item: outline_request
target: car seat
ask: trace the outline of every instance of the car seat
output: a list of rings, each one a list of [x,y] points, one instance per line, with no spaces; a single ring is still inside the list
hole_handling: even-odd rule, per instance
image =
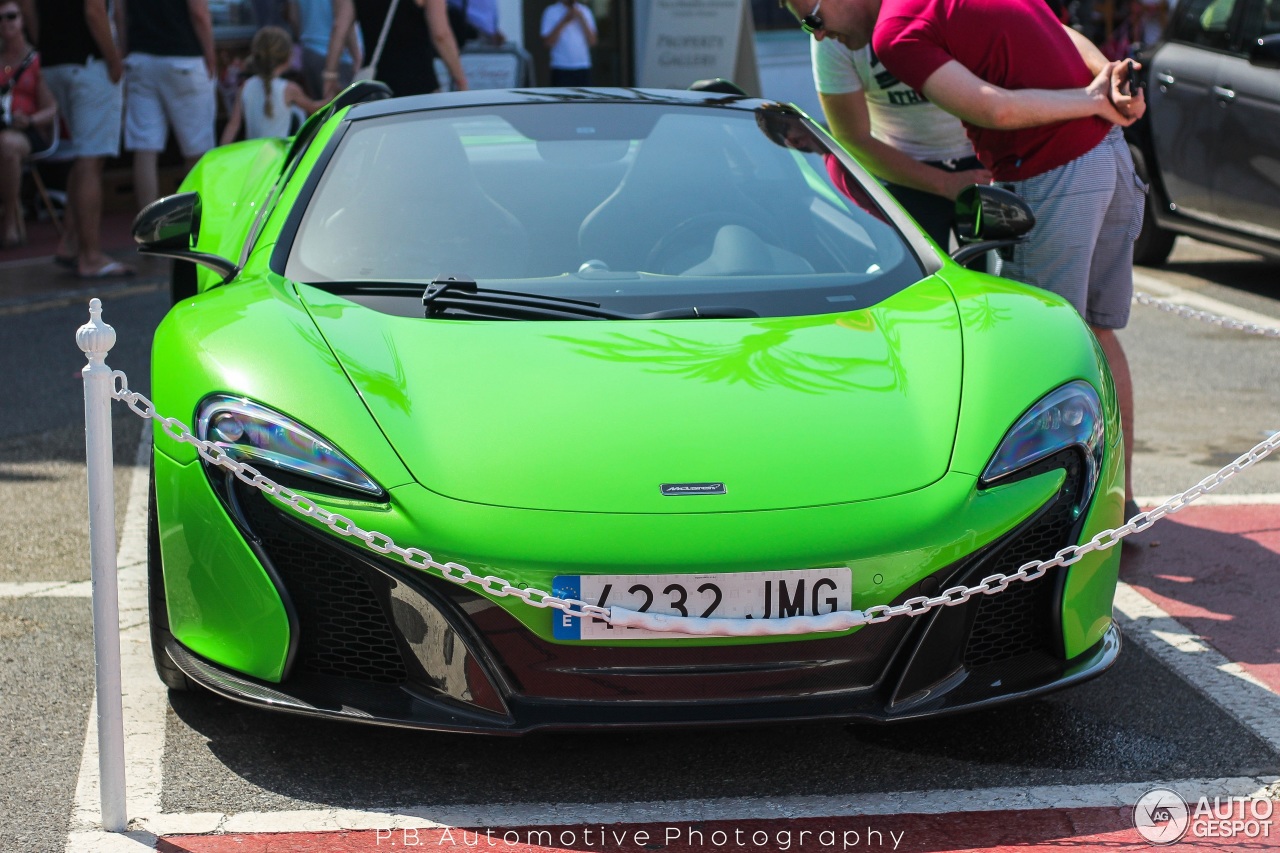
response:
[[[646,266],[651,252],[662,239],[690,220],[723,216],[726,224],[752,220],[768,225],[774,217],[738,189],[743,176],[736,173],[729,154],[734,144],[725,127],[718,127],[703,116],[672,113],[663,116],[640,146],[632,164],[615,191],[586,216],[579,229],[579,246],[583,259],[602,259],[612,270],[641,270]]]
[[[336,240],[346,245],[334,252],[344,270],[326,274],[347,277],[372,269],[376,278],[428,279],[442,275],[475,278],[511,278],[525,275],[529,238],[520,221],[487,194],[476,179],[462,142],[447,121],[428,120],[396,123],[359,130],[351,140],[352,176],[359,175],[359,180],[334,176],[338,182],[323,202],[335,212],[315,212],[326,225],[322,234],[308,241],[310,251],[303,258],[305,265],[324,271],[311,256],[327,250],[315,240]]]

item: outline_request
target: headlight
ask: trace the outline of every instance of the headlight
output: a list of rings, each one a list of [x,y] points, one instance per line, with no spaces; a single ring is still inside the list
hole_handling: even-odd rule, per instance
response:
[[[1093,387],[1085,381],[1073,381],[1049,393],[1028,410],[1007,433],[981,477],[980,485],[984,487],[994,485],[1023,469],[1064,449],[1079,446],[1085,459],[1085,481],[1081,494],[1080,506],[1092,495],[1099,473],[1104,445],[1104,421],[1101,404]]]
[[[246,399],[224,395],[214,395],[204,400],[197,410],[197,434],[200,439],[212,442],[236,459],[256,465],[264,465],[378,497],[383,495],[382,488],[330,443],[305,427],[279,413]]]

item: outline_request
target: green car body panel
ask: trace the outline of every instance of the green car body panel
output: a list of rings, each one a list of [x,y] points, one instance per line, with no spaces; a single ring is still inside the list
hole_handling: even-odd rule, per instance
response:
[[[247,140],[214,149],[201,158],[183,180],[179,191],[199,191],[202,203],[202,214],[198,239],[191,248],[237,261],[246,247],[246,241],[265,204],[269,209],[252,245],[256,262],[264,267],[284,217],[297,197],[300,182],[288,180],[293,173],[307,174],[323,151],[337,124],[332,121],[321,124],[313,139],[295,160],[287,160],[292,140],[269,138]],[[199,267],[197,271],[198,290],[202,292],[221,284],[221,277],[209,268]],[[279,185],[279,196],[273,196],[271,190]]]
[[[218,148],[201,158],[184,179],[179,191],[197,190],[201,193],[202,211],[199,234],[194,249],[234,260],[239,257],[245,238],[271,187],[278,178],[285,151],[284,139],[256,139]],[[222,279],[214,271],[200,266],[197,270],[198,289],[202,291],[217,285]]]
[[[962,358],[956,305],[941,282],[925,281],[865,312],[733,321],[628,323],[625,328],[571,322],[510,324],[390,317],[313,288],[305,288],[306,307],[387,437],[423,486],[458,500],[542,510],[636,513],[707,512],[706,501],[673,501],[659,492],[662,482],[725,481],[729,490],[713,502],[715,512],[768,510],[866,500],[924,488],[947,472],[958,410]]]
[[[165,566],[164,583],[171,630],[189,649],[234,669],[272,682],[281,680],[290,640],[290,622],[278,592],[254,555],[211,492],[206,473],[198,463],[180,464],[157,448],[154,467],[157,489],[166,499],[158,499],[156,509]]]
[[[385,490],[385,500],[357,500],[292,488],[366,529],[520,586],[551,590],[556,576],[777,571],[848,566],[853,577],[852,609],[888,603],[1019,527],[1059,494],[1067,477],[1061,468],[983,488],[979,480],[1008,431],[1035,401],[1066,383],[1082,380],[1095,387],[1106,419],[1098,484],[1079,527],[1080,543],[1122,522],[1124,467],[1116,393],[1101,350],[1069,303],[1045,291],[970,271],[941,256],[922,279],[870,307],[846,312],[741,319],[511,322],[394,316],[272,271],[272,255],[307,181],[339,131],[346,109],[313,124],[311,141],[252,140],[206,154],[181,187],[201,195],[202,216],[195,248],[241,265],[232,280],[200,267],[197,294],[174,305],[153,337],[152,396],[159,412],[193,424],[201,402],[215,393],[248,398],[297,421],[329,442]],[[169,630],[178,644],[224,669],[270,683],[285,682],[296,638],[291,606],[215,488],[195,448],[155,428],[155,505]],[[1059,652],[1068,663],[1095,650],[1110,632],[1120,548],[1094,551],[1062,570]],[[799,643],[831,635],[590,641],[591,646],[687,648]],[[555,644],[552,611],[476,590],[544,643]],[[671,498],[660,493],[660,483],[723,482],[725,495]],[[302,519],[328,538],[338,536],[310,519]]]
[[[306,306],[283,278],[246,278],[177,305],[157,330],[153,371],[155,399],[161,410],[193,414],[203,396],[220,391],[266,401],[287,416],[304,412],[307,425],[334,443],[391,493],[387,506],[315,496],[361,525],[486,574],[545,589],[558,574],[588,573],[604,565],[618,573],[767,570],[848,564],[855,574],[855,609],[889,601],[916,581],[1005,533],[1023,519],[1010,508],[1039,506],[1061,486],[1061,471],[978,492],[975,481],[1027,401],[1073,378],[1097,376],[1099,351],[1080,346],[1078,321],[1069,305],[1044,292],[947,266],[944,279],[925,280],[870,310],[817,317],[683,323],[680,335],[715,334],[715,347],[737,342],[743,350],[741,370],[709,381],[698,373],[605,362],[613,382],[602,388],[600,351],[583,337],[592,330],[601,344],[612,342],[613,326],[577,323],[479,324],[388,317],[308,287]],[[265,571],[246,547],[194,564],[183,554],[206,553],[166,535],[162,542],[172,633],[192,650],[260,679],[279,680],[289,639],[284,609]],[[835,432],[848,433],[849,457],[805,458],[796,447],[772,442],[781,426],[747,378],[757,377],[762,335],[802,351],[810,335],[822,347],[834,335],[848,360],[882,387],[858,392],[870,416],[851,409],[841,421],[814,422],[812,445]],[[1108,626],[1119,553],[1093,552],[1071,567],[1063,607],[1063,641],[1070,657],[1094,645]],[[239,537],[202,472],[193,448],[156,433],[157,449],[181,480],[186,511],[159,503],[165,527],[210,543]],[[505,399],[512,412],[528,411],[540,396],[555,395],[551,410],[585,416],[583,409],[682,400],[668,434],[596,435],[567,421],[543,424],[492,410],[491,399]],[[1083,537],[1120,522],[1123,474],[1119,454],[1111,441]],[[912,405],[912,394],[956,384],[954,377],[921,376],[918,389],[908,353],[939,357],[963,371],[964,400],[936,406]],[[708,512],[698,501],[662,501],[657,484],[708,477],[727,481],[731,503]],[[739,423],[736,435],[708,458],[710,435],[699,435],[688,456],[654,453],[700,421]],[[932,436],[910,433],[903,446],[866,446],[879,433],[864,424],[887,415],[904,420],[934,418]],[[820,464],[846,466],[846,490],[813,497],[802,484]],[[507,598],[496,601],[541,638],[551,640],[551,614]],[[521,390],[503,379],[501,367],[533,358],[552,380]],[[546,489],[513,506],[490,500],[495,485],[534,481]],[[838,399],[848,388],[792,387],[788,418],[811,400]],[[450,378],[442,385],[414,386],[396,359],[440,365],[426,379]],[[631,640],[648,645],[786,642],[789,638]],[[1054,356],[993,363],[1015,345]],[[992,322],[1012,312],[1042,314],[1034,324]],[[628,489],[630,503],[618,503],[609,483],[645,486]],[[866,492],[863,480],[903,484],[880,493]],[[901,481],[886,476],[885,461],[907,470]],[[548,456],[572,472],[562,476],[544,468]],[[697,568],[690,568],[687,542],[698,542]],[[619,458],[609,447],[647,448]],[[1034,341],[1008,338],[1034,326]],[[438,446],[458,448],[458,459],[434,451]],[[628,335],[660,334],[657,323]],[[893,367],[888,340],[902,345]],[[395,327],[413,325],[414,336],[398,335]],[[431,415],[408,420],[423,405]]]

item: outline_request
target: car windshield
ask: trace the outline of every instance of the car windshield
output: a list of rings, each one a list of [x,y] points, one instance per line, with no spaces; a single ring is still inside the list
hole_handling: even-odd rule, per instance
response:
[[[917,257],[854,175],[797,113],[772,104],[755,110],[658,103],[539,103],[427,111],[355,120],[344,135],[307,204],[283,272],[294,280],[348,293],[376,284],[411,291],[435,279],[454,277],[493,290],[585,301],[631,315],[722,305],[729,316],[784,316],[849,310],[878,302],[922,277]]]

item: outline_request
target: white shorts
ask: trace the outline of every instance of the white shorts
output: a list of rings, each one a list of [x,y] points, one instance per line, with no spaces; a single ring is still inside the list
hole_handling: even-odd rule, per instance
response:
[[[163,151],[169,130],[171,126],[184,157],[193,158],[202,155],[215,146],[216,82],[208,77],[203,58],[159,56],[132,52],[125,59],[126,102],[125,121],[125,148],[130,151]]]
[[[69,136],[60,143],[59,154],[86,158],[119,156],[121,125],[123,110],[123,86],[110,81],[105,60],[91,59],[84,64],[62,64],[42,68],[42,75],[57,102],[59,112],[66,122]]]

